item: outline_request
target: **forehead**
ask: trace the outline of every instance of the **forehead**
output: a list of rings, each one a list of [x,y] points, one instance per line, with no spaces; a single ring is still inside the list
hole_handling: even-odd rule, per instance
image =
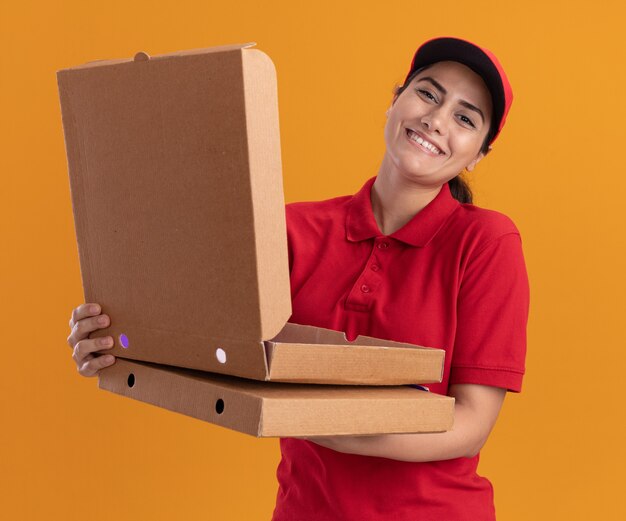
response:
[[[423,78],[429,77],[437,81],[446,91],[446,96],[458,97],[474,104],[482,108],[486,109],[491,107],[491,95],[482,77],[467,66],[458,62],[452,61],[441,61],[428,66],[423,70],[419,72],[413,80],[414,83],[419,81]]]

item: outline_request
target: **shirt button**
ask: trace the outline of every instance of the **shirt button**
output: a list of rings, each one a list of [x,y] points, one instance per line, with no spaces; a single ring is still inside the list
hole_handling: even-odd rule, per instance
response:
[[[361,291],[365,293],[367,293],[371,291],[371,288],[365,284],[361,286]]]
[[[379,266],[375,264],[373,264],[372,266],[371,264],[371,269],[376,272],[380,269],[380,266]]]
[[[387,249],[389,247],[389,243],[387,242],[382,242],[378,244],[378,248],[381,249]]]

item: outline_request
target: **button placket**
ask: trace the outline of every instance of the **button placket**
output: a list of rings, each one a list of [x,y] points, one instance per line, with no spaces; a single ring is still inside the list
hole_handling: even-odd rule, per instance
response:
[[[382,240],[376,239],[373,245],[368,259],[361,273],[357,279],[348,296],[346,302],[346,306],[359,311],[369,309],[377,293],[377,289],[381,282],[381,276],[382,264],[379,256],[388,250],[390,246],[390,241],[386,239]]]

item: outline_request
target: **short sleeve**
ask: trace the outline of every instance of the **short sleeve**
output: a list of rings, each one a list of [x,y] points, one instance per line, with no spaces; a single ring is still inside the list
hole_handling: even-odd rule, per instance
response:
[[[449,384],[470,383],[501,387],[516,392],[520,392],[524,373],[527,342],[527,325],[529,309],[529,285],[520,234],[512,231],[492,240],[469,259],[461,280],[457,305],[457,327],[451,364]]]

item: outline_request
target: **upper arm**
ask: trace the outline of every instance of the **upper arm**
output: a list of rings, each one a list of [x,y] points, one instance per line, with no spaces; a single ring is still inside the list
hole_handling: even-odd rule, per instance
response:
[[[472,256],[465,267],[460,285],[457,304],[457,321],[449,384],[478,384],[506,388],[516,392],[520,391],[525,368],[529,298],[529,286],[520,236],[517,232],[508,232],[489,242]]]

